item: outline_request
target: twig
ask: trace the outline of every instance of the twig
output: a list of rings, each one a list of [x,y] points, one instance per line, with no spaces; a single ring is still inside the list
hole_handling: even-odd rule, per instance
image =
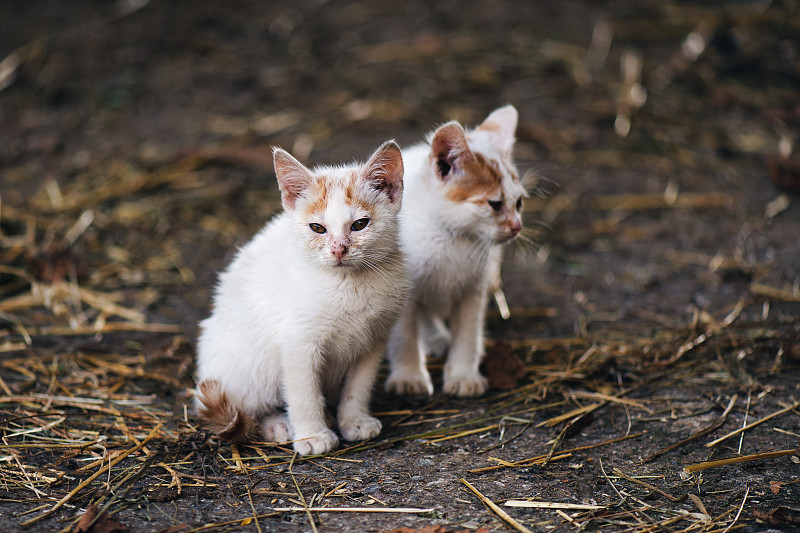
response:
[[[463,477],[459,480],[471,491],[488,507],[513,528],[523,533],[533,533],[532,531],[522,525],[509,515],[501,508],[485,496],[467,481]]]
[[[794,404],[771,414],[746,426],[744,426],[732,432],[706,444],[705,447],[712,447],[729,438],[769,420],[786,413],[800,406],[800,402],[795,402]]]
[[[534,501],[522,500],[509,500],[504,503],[503,506],[514,507],[544,509],[556,509],[579,510],[599,510],[606,509],[608,506],[585,504],[578,504],[555,502]]]
[[[435,508],[420,509],[422,508],[401,508],[379,507],[355,507],[351,508],[339,507],[286,507],[284,508],[275,508],[274,512],[339,512],[344,513],[348,512],[359,513],[404,513],[408,514],[429,513],[434,512]]]
[[[722,426],[727,420],[729,414],[738,398],[738,395],[734,395],[730,400],[728,405],[722,414],[714,423],[700,431],[649,456],[641,460],[641,464],[646,463],[662,455],[687,444],[692,441],[701,438]]]
[[[157,456],[155,452],[147,457],[145,461],[136,472],[119,482],[111,491],[112,495],[108,502],[100,509],[97,512],[95,516],[88,525],[86,531],[90,531],[93,524],[97,522],[110,507],[114,503],[118,500],[125,497],[133,486],[147,471],[151,467]],[[119,489],[127,484],[124,490],[120,492]]]
[[[743,428],[747,426],[749,412],[751,404],[751,394],[749,391],[748,394],[745,411],[744,418],[742,424]],[[741,455],[742,448],[743,444],[744,432],[741,432],[740,437],[739,444],[737,450],[737,454]]]
[[[711,468],[733,464],[757,460],[768,459],[793,455],[798,453],[798,449],[790,449],[764,453],[711,461],[707,461],[691,465],[684,466],[684,472],[690,473]]]
[[[514,440],[524,434],[527,429],[531,426],[533,417],[531,415],[531,420],[527,421],[521,430],[511,437],[508,438],[475,453],[482,454],[503,446]]]
[[[641,432],[636,434],[620,437],[599,443],[595,444],[577,447],[565,450],[562,450],[560,457],[578,451],[582,451],[616,443],[641,436],[645,432]],[[480,473],[495,470],[512,466],[517,467],[522,466],[541,461],[548,455],[546,454],[511,463],[498,465],[470,470],[467,472],[472,473]]]
[[[653,414],[653,410],[646,407],[641,402],[598,392],[574,391],[570,393],[570,395],[577,398],[583,398],[599,400],[606,402],[616,403],[631,406],[642,410],[651,415]]]
[[[258,533],[262,533],[262,531],[259,523],[257,514],[254,505],[251,492],[250,493],[250,489],[248,486],[247,491],[248,497],[251,509],[253,513],[253,516]]]
[[[800,302],[800,294],[795,293],[790,291],[772,287],[758,283],[752,283],[750,287],[750,292],[780,301],[793,302]]]
[[[686,493],[681,497],[675,497],[648,483],[630,476],[624,473],[619,468],[615,467],[613,469],[614,474],[636,484],[640,485],[652,491],[657,492],[671,501],[677,503],[683,502],[687,497]]]
[[[541,422],[534,427],[538,428],[543,426],[552,427],[566,420],[568,420],[574,417],[591,412],[607,404],[607,400],[600,403],[595,403],[580,407],[563,414]]]
[[[314,533],[318,533],[313,517],[293,472],[293,467],[297,454],[295,451],[289,464],[288,470],[294,484],[299,497],[302,504],[305,509],[306,514],[311,526],[311,528]]]
[[[428,441],[428,444],[433,444],[448,440],[457,438],[498,428],[499,426],[497,423],[492,425],[465,431],[456,434],[435,439]]]
[[[172,324],[145,323],[141,324],[128,322],[106,322],[100,329],[90,326],[80,326],[75,328],[63,326],[56,326],[32,328],[28,330],[31,336],[89,336],[101,334],[136,332],[147,333],[155,333],[178,334],[182,332],[181,326]]]
[[[722,533],[726,533],[731,530],[734,525],[738,520],[741,513],[744,507],[746,501],[749,494],[749,487],[747,487],[741,504],[738,510],[736,515],[731,523]]]
[[[91,476],[77,486],[47,511],[20,524],[21,527],[27,528],[52,514],[76,495],[80,491],[106,472],[106,468],[100,468]],[[114,459],[109,464],[110,469],[128,456],[142,449],[149,441],[153,439],[160,430],[163,424],[159,423],[142,442],[124,452]]]
[[[556,448],[563,439],[572,424],[581,418],[581,414],[563,427],[554,441],[548,453],[542,462],[543,466],[547,465],[553,457]]]
[[[606,481],[612,488],[616,493],[621,500],[625,499],[620,492],[609,478],[606,473],[602,464],[602,459],[598,459],[599,468],[603,476]]]

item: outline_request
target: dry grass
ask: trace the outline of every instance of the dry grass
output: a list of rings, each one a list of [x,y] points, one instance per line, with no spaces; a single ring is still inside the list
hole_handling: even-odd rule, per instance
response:
[[[28,528],[57,514],[73,518],[63,529],[75,527],[86,516],[78,510],[90,505],[93,518],[90,525],[131,504],[125,497],[131,491],[177,490],[217,487],[227,476],[290,475],[292,482],[284,493],[247,488],[253,516],[212,524],[188,532],[254,523],[260,529],[259,520],[282,513],[305,511],[312,528],[316,528],[312,514],[326,510],[339,513],[363,512],[432,513],[431,509],[336,507],[324,503],[325,493],[306,498],[291,467],[305,461],[332,472],[336,461],[361,461],[362,453],[401,442],[418,441],[431,446],[478,435],[497,435],[497,444],[476,452],[475,462],[489,464],[468,470],[472,476],[505,469],[553,465],[592,449],[603,458],[603,448],[636,441],[645,434],[630,432],[587,445],[565,448],[564,437],[591,428],[591,417],[612,405],[626,410],[630,419],[662,419],[665,424],[681,409],[671,398],[636,397],[637,392],[655,382],[700,380],[711,371],[719,373],[727,363],[709,356],[778,345],[799,321],[746,322],[737,320],[746,306],[767,305],[782,290],[756,285],[750,298],[717,316],[699,314],[691,325],[660,329],[653,337],[640,337],[623,331],[581,337],[518,340],[507,346],[513,357],[520,353],[544,352],[563,363],[528,365],[524,380],[514,389],[494,396],[477,412],[439,408],[441,399],[414,410],[379,413],[389,424],[393,437],[370,443],[357,444],[320,458],[301,458],[275,443],[217,446],[212,437],[198,430],[181,400],[190,383],[191,349],[179,326],[147,321],[148,306],[159,302],[159,283],[139,283],[136,279],[161,280],[164,287],[192,274],[168,257],[147,258],[139,266],[106,267],[107,271],[80,274],[79,256],[71,251],[91,227],[95,218],[84,215],[110,199],[127,197],[132,190],[171,183],[163,175],[137,177],[121,191],[115,191],[110,177],[108,184],[91,183],[94,193],[75,189],[58,193],[63,208],[31,202],[36,207],[23,215],[11,208],[3,212],[4,290],[8,295],[0,303],[6,327],[2,331],[0,482],[9,495],[5,500],[28,507],[19,524]],[[600,504],[509,500],[505,505],[546,510],[573,526],[643,532],[678,526],[683,531],[725,531],[735,527],[746,496],[713,517],[707,511],[686,511],[683,501],[694,495],[682,488],[678,497],[615,467],[612,476],[602,473],[618,497]],[[706,410],[714,411],[728,404],[716,422],[689,437],[645,452],[644,464],[724,427],[733,408],[742,406],[737,381],[731,380],[729,398],[709,399]],[[547,453],[509,460],[481,454],[508,444],[531,428],[554,431]],[[626,365],[643,377],[627,387],[614,386],[594,378],[609,361]],[[758,425],[784,415],[785,431],[797,426],[798,404],[795,402],[708,444],[711,448]],[[706,468],[797,455],[796,449],[698,463],[684,469],[695,474]],[[270,513],[258,515],[251,495],[285,494],[297,507],[277,507]],[[529,531],[465,479],[461,480],[485,504],[504,521],[520,531]],[[116,265],[114,248],[89,246],[92,264]],[[652,209],[653,198],[643,197],[641,206],[633,194],[621,201],[626,209]],[[172,185],[161,191],[169,197],[192,164],[172,173]],[[634,496],[637,485],[661,496],[658,501],[643,501]],[[213,476],[196,464],[211,460],[222,468]],[[592,205],[609,210],[619,209],[619,202],[596,199]],[[164,401],[163,391],[175,391],[179,401]],[[112,218],[121,212],[119,208],[104,209]],[[686,209],[679,196],[670,205]],[[508,427],[523,427],[507,438]],[[417,426],[436,426],[419,432]]]

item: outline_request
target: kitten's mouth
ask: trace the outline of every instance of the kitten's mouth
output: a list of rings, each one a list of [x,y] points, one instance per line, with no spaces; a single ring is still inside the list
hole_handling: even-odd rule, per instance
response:
[[[335,260],[330,264],[334,268],[347,268],[351,267],[353,263],[346,258],[342,258],[342,259]]]
[[[509,233],[511,234],[506,234],[502,235],[495,239],[498,244],[503,244],[515,239],[519,234],[520,233]]]

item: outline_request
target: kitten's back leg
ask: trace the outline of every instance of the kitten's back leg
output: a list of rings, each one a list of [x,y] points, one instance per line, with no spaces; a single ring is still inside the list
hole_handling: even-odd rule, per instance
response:
[[[421,334],[425,348],[424,353],[428,354],[434,357],[442,357],[446,355],[450,346],[451,340],[451,335],[442,318],[438,316],[430,316],[420,321],[420,326]]]
[[[276,413],[264,417],[260,422],[263,436],[268,441],[276,443],[285,443],[290,441],[292,432],[287,416],[282,413]]]
[[[409,305],[404,311],[401,317],[392,330],[389,341],[388,356],[390,363],[390,374],[385,385],[386,390],[401,395],[408,395],[433,394],[433,387],[429,372],[426,367],[424,354],[419,336],[417,321],[413,311],[413,306]]]

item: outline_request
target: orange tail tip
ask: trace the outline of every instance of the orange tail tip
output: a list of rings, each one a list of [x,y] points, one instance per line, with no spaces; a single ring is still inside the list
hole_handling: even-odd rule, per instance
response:
[[[232,404],[228,398],[220,383],[215,380],[204,380],[197,385],[198,397],[202,405],[198,411],[198,416],[206,427],[225,440],[233,442],[254,439],[258,434],[258,425],[255,419]]]

